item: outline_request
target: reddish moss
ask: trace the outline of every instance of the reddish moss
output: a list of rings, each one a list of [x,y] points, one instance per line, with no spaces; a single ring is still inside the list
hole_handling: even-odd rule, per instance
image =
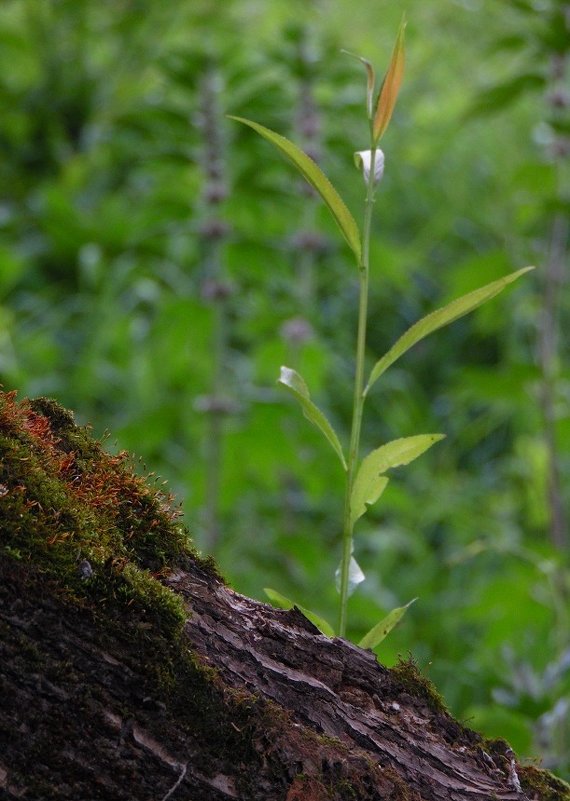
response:
[[[163,615],[165,623],[181,627],[186,615],[178,597],[157,580],[163,571],[198,560],[188,533],[179,522],[179,510],[173,506],[171,497],[135,474],[127,454],[109,455],[92,437],[88,429],[76,426],[72,415],[56,403],[46,399],[18,401],[14,392],[0,394],[0,509],[3,521],[1,552],[32,576],[40,574],[54,583],[68,599],[91,605],[96,609],[129,606],[131,613],[137,609],[147,618]],[[208,572],[213,572],[209,564],[201,563]]]

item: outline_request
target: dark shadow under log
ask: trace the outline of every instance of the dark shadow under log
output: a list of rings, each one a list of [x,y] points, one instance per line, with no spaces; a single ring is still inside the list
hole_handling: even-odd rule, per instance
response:
[[[283,612],[243,597],[226,586],[211,563],[198,558],[163,495],[133,474],[123,456],[108,456],[59,406],[44,400],[18,403],[13,395],[0,396],[0,681],[0,798],[151,801],[311,801],[387,799],[439,799],[483,801],[494,799],[570,801],[569,787],[542,770],[520,765],[504,741],[487,741],[451,718],[433,687],[410,662],[388,671],[372,655],[343,640],[326,638],[298,611]]]

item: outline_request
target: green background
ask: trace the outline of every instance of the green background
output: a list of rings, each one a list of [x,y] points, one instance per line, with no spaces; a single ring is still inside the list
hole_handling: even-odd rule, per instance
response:
[[[351,155],[367,146],[364,69],[339,49],[366,56],[383,76],[404,6],[397,2],[157,1],[5,0],[0,7],[0,376],[4,389],[59,399],[115,449],[128,449],[181,500],[186,523],[199,547],[214,553],[228,579],[240,592],[262,599],[267,585],[334,622],[337,602],[334,574],[340,558],[343,477],[335,456],[276,381],[281,363],[297,368],[345,443],[350,425],[358,276],[347,247],[324,209],[270,145],[224,115],[251,117],[312,151],[360,222],[365,188]],[[411,466],[395,472],[381,501],[356,527],[355,556],[367,577],[350,600],[350,635],[356,640],[393,608],[420,598],[376,652],[386,665],[411,652],[442,692],[455,715],[568,778],[570,774],[570,579],[567,525],[570,459],[567,254],[569,195],[568,4],[545,0],[408,0],[406,76],[390,128],[382,141],[387,164],[376,202],[371,253],[369,367],[412,322],[453,298],[530,263],[538,268],[485,307],[420,343],[382,377],[366,404],[363,436],[365,452],[393,438],[435,431],[447,437]]]

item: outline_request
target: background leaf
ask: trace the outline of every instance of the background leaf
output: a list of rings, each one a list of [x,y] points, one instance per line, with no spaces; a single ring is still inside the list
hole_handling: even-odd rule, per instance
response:
[[[474,117],[493,114],[499,110],[503,110],[510,104],[515,102],[524,93],[530,91],[538,91],[545,88],[545,77],[537,73],[522,74],[503,83],[494,85],[479,93],[467,113],[468,117]]]

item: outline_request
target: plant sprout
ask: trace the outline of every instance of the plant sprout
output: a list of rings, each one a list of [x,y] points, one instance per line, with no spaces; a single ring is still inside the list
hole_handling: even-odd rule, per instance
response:
[[[349,445],[346,451],[328,419],[313,401],[308,387],[302,376],[292,368],[283,365],[278,383],[298,401],[306,418],[320,431],[338,457],[345,481],[341,560],[337,576],[340,596],[337,635],[346,637],[348,600],[352,590],[364,577],[353,556],[355,524],[382,495],[389,481],[387,474],[389,469],[410,463],[443,438],[444,434],[432,433],[400,438],[382,445],[360,459],[360,444],[364,405],[367,395],[386,370],[414,345],[436,330],[462,317],[496,295],[530,269],[526,267],[467,294],[424,317],[407,330],[375,364],[369,376],[365,377],[366,332],[368,304],[370,236],[376,191],[384,169],[384,154],[378,145],[390,123],[404,73],[404,36],[406,21],[402,19],[389,65],[377,95],[375,70],[370,62],[357,56],[364,66],[367,74],[366,107],[369,132],[369,147],[354,154],[355,164],[361,171],[367,186],[361,230],[336,189],[312,159],[288,139],[256,122],[239,117],[230,117],[248,126],[274,145],[297,169],[325,202],[355,259],[360,285],[352,417]],[[363,648],[375,648],[400,619],[413,601],[405,605],[393,610],[369,631],[359,643]],[[329,623],[308,610],[299,607],[326,635],[333,636],[334,630]],[[279,606],[291,607],[294,603],[274,590],[266,589],[267,596]]]

